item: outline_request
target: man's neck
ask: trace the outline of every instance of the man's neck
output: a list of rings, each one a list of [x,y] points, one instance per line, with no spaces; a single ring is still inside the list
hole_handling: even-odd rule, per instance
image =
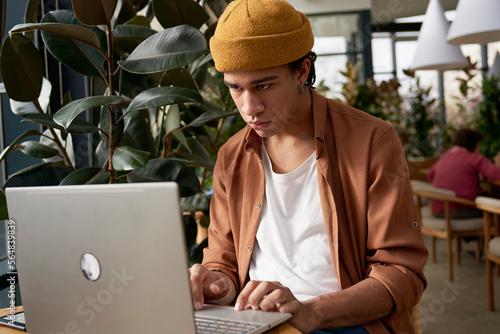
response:
[[[274,172],[279,173],[287,173],[293,171],[305,161],[315,150],[314,129],[311,96],[308,90],[306,90],[300,104],[300,111],[286,129],[284,129],[277,134],[264,140],[268,154],[272,162]]]

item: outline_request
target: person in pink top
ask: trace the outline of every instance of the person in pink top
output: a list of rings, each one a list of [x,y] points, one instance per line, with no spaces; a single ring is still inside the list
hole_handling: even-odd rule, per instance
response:
[[[456,132],[452,143],[452,147],[449,152],[445,153],[429,171],[427,175],[433,186],[454,191],[458,197],[474,200],[481,193],[480,184],[480,174],[489,179],[495,180],[500,179],[500,154],[494,157],[495,163],[493,163],[485,156],[479,153],[479,145],[483,135],[478,131],[468,128],[463,128]],[[451,214],[451,218],[463,218],[482,217],[482,212],[474,207],[453,203],[450,204]],[[441,201],[432,201],[431,208],[433,215],[437,217],[444,217],[444,203]]]

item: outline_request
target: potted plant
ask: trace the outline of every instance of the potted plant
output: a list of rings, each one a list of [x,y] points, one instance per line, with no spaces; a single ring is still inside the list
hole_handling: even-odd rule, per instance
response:
[[[204,6],[193,0],[72,0],[72,10],[59,10],[48,12],[37,23],[38,0],[30,0],[27,6],[25,23],[15,25],[4,41],[0,56],[0,70],[13,111],[27,121],[43,125],[44,131],[34,129],[24,132],[0,153],[0,162],[12,151],[17,150],[44,161],[10,175],[0,191],[0,219],[7,219],[4,191],[5,187],[34,185],[57,185],[132,182],[173,181],[179,183],[181,196],[187,198],[200,193],[209,181],[216,152],[228,130],[234,132],[239,125],[229,96],[220,83],[220,76],[213,68],[206,42],[214,28],[206,29],[210,22],[206,7],[216,14],[225,8],[226,1],[207,1]],[[44,76],[42,57],[33,42],[34,31],[39,31],[48,52],[60,63],[90,80],[95,88],[87,97],[72,101],[70,92],[66,93],[61,107],[53,113],[49,112],[51,84]],[[73,136],[83,136],[90,141],[97,139],[92,165],[76,168],[72,141]],[[183,203],[192,210],[206,209],[208,201],[202,194]],[[194,219],[189,215],[186,219],[188,246],[194,243],[195,230]],[[160,23],[161,29],[153,30],[153,19]]]
[[[492,159],[500,150],[500,90],[499,85],[500,79],[495,76],[489,76],[483,75],[482,86],[482,99],[477,106],[476,119],[476,129],[480,131],[484,136],[480,146],[480,152]]]

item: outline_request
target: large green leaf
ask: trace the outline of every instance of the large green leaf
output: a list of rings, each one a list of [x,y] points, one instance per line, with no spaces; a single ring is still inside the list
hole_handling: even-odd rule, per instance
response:
[[[94,46],[89,43],[67,37],[50,32],[42,30],[41,35],[50,53],[60,62],[69,68],[83,75],[93,77],[100,77],[104,70],[104,64],[105,58],[103,54],[107,52],[107,43],[106,34],[101,30],[95,27],[89,28],[82,26],[75,17],[73,12],[68,10],[60,10],[50,12],[43,16],[42,23],[62,23],[74,26],[74,31],[92,31],[97,37],[101,46],[102,50],[100,51]]]
[[[102,25],[106,25],[110,24],[112,18],[117,6],[118,0],[72,0],[73,9],[76,17],[78,21],[85,25],[92,26]]]
[[[124,70],[120,70],[120,77],[119,82],[117,81],[121,97],[122,96],[128,96],[132,98],[136,96],[141,92],[150,88],[158,87],[158,82],[153,79],[150,75],[142,74],[137,74],[129,72]]]
[[[118,106],[124,103],[124,99],[119,96],[94,96],[92,97],[88,97],[71,102],[62,108],[54,114],[54,122],[59,125],[66,129],[69,127],[69,126],[78,115],[89,109],[100,106]]]
[[[208,68],[209,68],[208,64],[203,64],[205,65],[195,67],[194,71],[192,71],[192,76],[197,86],[201,91],[205,85],[207,81],[207,77],[209,76]]]
[[[0,220],[6,220],[9,218],[8,215],[6,199],[6,197],[4,192],[1,188],[0,191]]]
[[[186,129],[190,127],[197,127],[207,123],[208,122],[222,118],[223,118],[240,114],[237,111],[233,112],[229,112],[221,110],[208,110],[194,120],[190,123],[183,127],[183,129]]]
[[[171,136],[180,142],[189,149],[189,145],[186,139],[184,134],[180,128],[181,119],[179,105],[172,105],[169,109],[165,119],[165,128],[167,135]]]
[[[39,131],[34,129],[30,129],[22,134],[13,141],[9,146],[4,149],[0,155],[0,161],[1,161],[5,158],[8,153],[17,148],[17,143],[18,143],[25,138],[31,136],[39,136],[43,134]]]
[[[37,100],[40,94],[42,88],[43,74],[43,64],[40,54],[38,50],[29,39],[19,34],[14,34],[7,37],[4,41],[0,55],[0,66],[2,77],[7,93],[11,99],[23,102],[29,102]]]
[[[27,4],[25,13],[24,22],[27,23],[33,23],[37,22],[39,10],[39,6],[40,6],[39,0],[28,0],[28,4]]]
[[[182,87],[198,91],[198,87],[190,73],[186,68],[177,68],[179,69],[170,70],[166,72],[161,78],[160,82],[160,86],[169,86]]]
[[[180,110],[178,106],[172,106],[168,111],[165,122],[166,133],[168,134],[175,130],[180,129],[181,121]]]
[[[39,0],[29,0],[27,5],[26,8],[24,20],[24,23],[36,23],[38,18],[39,6]],[[24,35],[26,37],[33,42],[35,36],[34,32],[25,32]]]
[[[72,39],[76,41],[82,42],[87,44],[95,48],[99,48],[101,47],[99,38],[97,36],[93,31],[88,28],[79,25],[62,23],[27,23],[25,24],[19,24],[13,27],[13,29],[9,32],[13,33],[30,32],[30,31],[39,30],[51,33]]]
[[[184,24],[188,24],[196,28],[200,28],[209,18],[209,17],[205,10],[195,0],[153,0],[153,8],[155,15],[160,23],[164,28],[168,28]]]
[[[120,171],[126,171],[144,167],[149,159],[151,153],[145,151],[139,150],[124,146],[119,146],[115,151],[112,158],[113,166],[115,170]]]
[[[30,114],[36,114],[40,113],[40,112],[34,102],[24,102],[16,101],[10,98],[10,103],[11,111],[15,114],[20,116],[24,116]],[[46,113],[48,109],[50,103],[50,99],[52,90],[52,85],[49,80],[44,77],[43,80],[42,89],[38,100],[38,104],[43,112]]]
[[[152,73],[161,72],[183,66],[188,64],[195,60],[208,51],[206,41],[202,33],[193,27],[188,25],[181,25],[161,31],[150,37],[140,44],[126,60],[119,62],[120,66],[126,70],[135,73]]]
[[[129,111],[160,107],[179,103],[192,102],[203,103],[203,99],[199,93],[190,89],[179,87],[155,87],[142,92],[136,96],[130,104],[128,108]]]
[[[193,170],[178,162],[170,159],[153,159],[148,162],[145,167],[132,171],[128,176],[128,182],[153,182],[174,181],[178,183],[180,189],[180,193],[182,197],[192,196],[200,191],[200,185],[197,177]]]
[[[97,167],[84,167],[73,172],[66,177],[61,181],[60,185],[71,185],[94,184],[105,184],[109,183],[110,177],[109,173],[106,169]]]
[[[150,28],[151,24],[150,25],[150,20],[145,16],[141,15],[137,15],[132,18],[124,23],[124,25],[138,25]],[[157,32],[155,29],[155,33]],[[150,0],[145,0],[148,1]]]
[[[57,185],[68,175],[74,170],[58,162],[52,162],[50,163],[44,163],[31,166],[21,170],[10,176],[2,188],[20,186],[30,186]]]
[[[145,10],[141,11],[146,6],[149,6],[151,0],[121,0],[118,5],[120,6],[118,14],[118,10],[115,12],[115,16],[119,14],[117,18],[113,18],[120,23],[128,22],[138,15],[139,10],[151,19],[147,14],[149,7]]]
[[[31,115],[26,115],[22,121],[28,121],[59,130],[64,131],[64,128],[53,121],[53,114],[29,114]],[[76,118],[66,130],[68,133],[79,134],[87,134],[97,132],[98,128],[90,123],[80,118]]]
[[[145,26],[132,24],[128,24],[124,25],[117,25],[113,32],[113,34],[115,41],[115,46],[119,49],[128,54],[132,53],[135,49],[141,43],[146,39],[154,35],[157,31]]]
[[[196,138],[191,137],[186,139],[189,145],[189,150],[182,144],[177,151],[173,152],[171,158],[183,163],[188,166],[193,167],[202,167],[206,168],[213,169],[215,164],[210,155],[203,146]]]
[[[125,145],[149,152],[155,156],[156,154],[156,144],[151,129],[151,125],[148,110],[140,110],[129,113],[126,120],[127,124],[125,131],[125,135],[120,144]]]
[[[182,198],[180,202],[181,203],[182,211],[184,212],[188,212],[205,211],[209,210],[210,202],[210,197],[204,193],[200,192],[193,196],[189,197]]]
[[[51,158],[59,154],[58,150],[51,147],[43,144],[37,141],[24,141],[19,145],[22,149],[20,151],[27,155],[39,159],[44,159]]]
[[[180,129],[177,128],[170,131],[169,134],[171,136],[178,141],[183,145],[189,149],[189,145],[184,134],[181,129]]]

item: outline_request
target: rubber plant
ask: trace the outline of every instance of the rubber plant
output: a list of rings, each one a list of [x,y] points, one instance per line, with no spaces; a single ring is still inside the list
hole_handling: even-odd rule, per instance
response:
[[[14,113],[22,116],[22,120],[39,124],[40,130],[32,129],[19,136],[0,155],[0,161],[13,151],[18,150],[30,156],[42,159],[41,162],[10,175],[0,191],[0,219],[7,219],[4,189],[11,186],[57,185],[129,182],[175,181],[179,184],[181,197],[190,197],[200,192],[213,167],[215,155],[226,130],[236,123],[234,108],[220,83],[220,75],[214,71],[207,45],[213,26],[206,9],[212,4],[211,13],[228,5],[225,0],[200,1],[190,0],[72,0],[72,10],[57,10],[46,13],[37,23],[39,0],[30,0],[27,5],[25,22],[13,27],[3,42],[0,58],[1,76]],[[38,30],[49,53],[61,64],[89,79],[95,88],[87,97],[71,101],[71,92],[66,92],[58,110],[50,112],[51,83],[44,76],[44,67],[40,51],[32,41]],[[77,169],[72,144],[73,136],[83,136],[91,142],[89,147],[95,147],[90,165]],[[189,244],[193,244],[193,220],[187,219]],[[162,28],[154,30],[151,22],[159,22]],[[192,206],[201,201],[199,197],[187,203]]]

